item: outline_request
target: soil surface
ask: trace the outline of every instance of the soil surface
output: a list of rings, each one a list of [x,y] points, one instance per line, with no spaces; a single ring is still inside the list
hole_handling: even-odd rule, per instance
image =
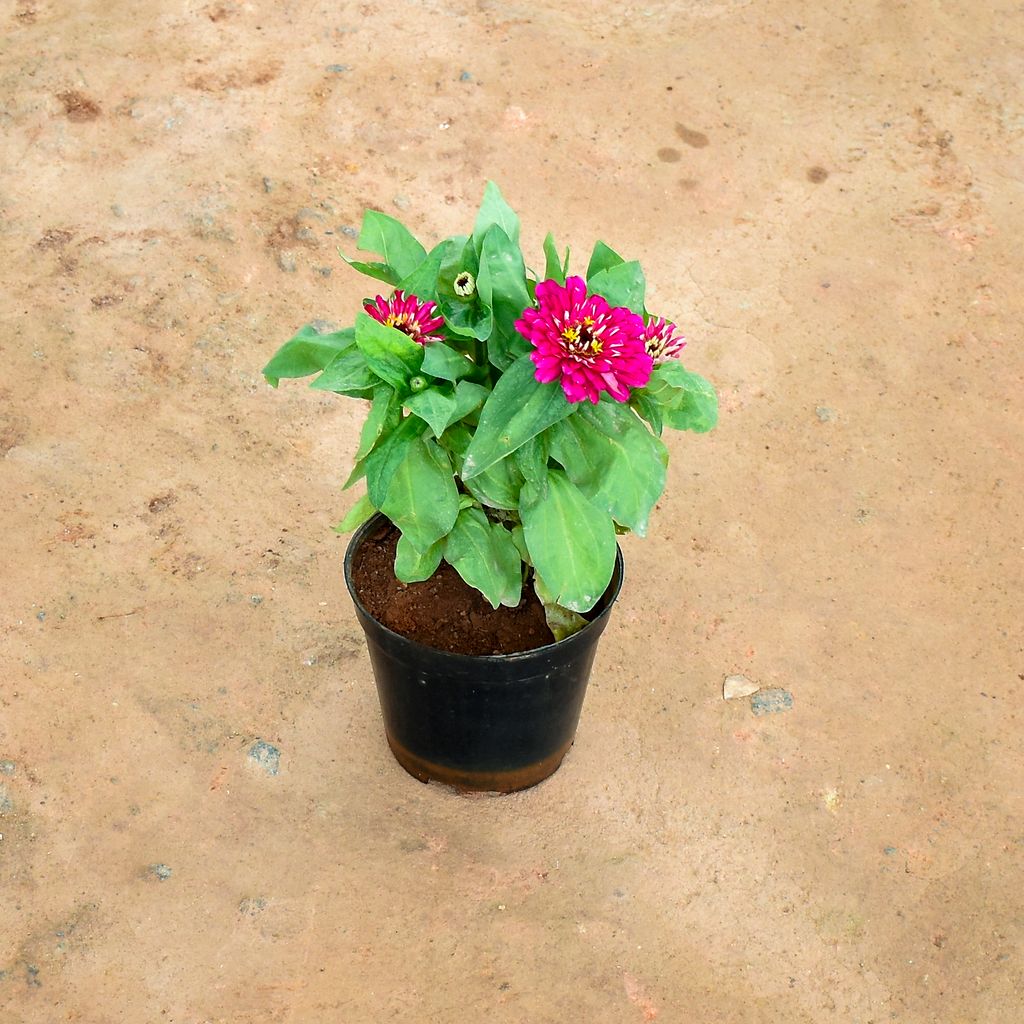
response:
[[[472,655],[508,654],[528,650],[555,642],[547,625],[543,606],[530,586],[524,587],[522,599],[517,607],[493,609],[478,591],[468,586],[448,563],[442,562],[437,572],[428,580],[410,584],[399,582],[393,570],[399,533],[391,523],[384,523],[365,538],[352,561],[353,583],[363,603],[372,615],[393,631],[439,650]]]
[[[0,1022],[16,1024],[553,1024],[1018,1024],[1024,990],[1024,363],[1021,240],[1024,236],[1024,18],[1019,0],[825,4],[780,0],[595,0],[582,6],[548,0],[8,0],[0,5],[0,739]],[[288,381],[271,390],[259,372],[282,341],[310,320],[346,326],[381,285],[348,269],[365,206],[399,217],[427,246],[470,229],[486,178],[496,180],[520,217],[527,263],[541,268],[547,230],[583,272],[596,238],[644,266],[649,309],[678,322],[688,338],[683,364],[715,382],[723,403],[719,428],[703,437],[666,431],[668,485],[645,538],[621,537],[626,578],[597,653],[574,747],[549,781],[509,798],[468,800],[409,778],[389,752],[363,635],[342,577],[344,539],[331,531],[359,493],[343,490],[367,407]],[[738,673],[759,692],[725,701],[722,681]]]

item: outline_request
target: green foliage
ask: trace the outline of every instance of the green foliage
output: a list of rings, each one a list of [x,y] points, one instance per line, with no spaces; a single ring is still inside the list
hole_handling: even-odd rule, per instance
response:
[[[378,511],[370,499],[368,494],[363,494],[354,504],[339,524],[334,528],[335,532],[344,533],[355,530]]]
[[[564,260],[560,260],[553,235],[549,232],[545,238],[543,245],[545,256],[545,280],[554,279],[559,285],[564,285],[566,280],[570,250],[566,249]]]
[[[700,433],[713,429],[718,420],[718,398],[713,386],[701,376],[686,370],[677,360],[656,365],[651,378],[646,387],[630,396],[642,402],[649,400],[656,403],[665,424],[679,430],[689,430]]]
[[[366,489],[336,529],[350,531],[380,509],[400,530],[395,566],[396,576],[406,584],[430,578],[445,559],[494,606],[518,604],[524,582],[530,582],[544,604],[550,628],[558,639],[577,631],[608,586],[614,569],[617,535],[631,531],[643,536],[665,483],[668,452],[660,437],[664,427],[704,432],[717,422],[717,398],[711,384],[673,359],[656,366],[646,386],[632,390],[629,402],[569,403],[559,383],[538,383],[530,345],[514,326],[534,300],[538,280],[527,270],[519,244],[520,221],[493,183],[488,183],[471,235],[451,236],[428,252],[400,222],[380,212],[366,211],[357,244],[359,251],[377,254],[376,261],[348,261],[359,271],[434,306],[444,325],[430,331],[445,339],[420,344],[404,330],[357,310],[352,327],[322,334],[307,325],[280,348],[262,371],[271,386],[286,378],[312,377],[312,388],[370,401],[346,488],[365,477]],[[603,242],[596,242],[586,270],[589,292],[645,315],[645,277],[637,261],[627,261]],[[545,277],[563,285],[569,273],[569,249],[562,256],[551,233],[543,242]]]
[[[467,584],[479,590],[495,609],[502,605],[512,607],[518,606],[521,596],[522,577],[520,557],[510,532],[501,525],[490,521],[480,508],[467,508],[460,512],[447,542],[445,558],[456,570]]]
[[[603,296],[611,306],[623,306],[638,314],[643,312],[646,283],[644,275],[639,263],[635,261],[619,263],[601,271],[588,278],[588,290]]]
[[[361,251],[379,253],[383,258],[380,263],[361,264],[348,261],[355,269],[391,284],[398,285],[418,268],[427,256],[425,249],[401,223],[389,216],[375,210],[366,210],[356,247]]]
[[[610,517],[586,498],[560,469],[549,470],[546,496],[541,499],[534,488],[525,485],[521,493],[520,512],[526,543],[538,576],[544,580],[557,605],[583,614],[595,605],[609,585],[614,568],[616,549],[615,531]]]
[[[606,511],[617,523],[641,536],[646,534],[649,514],[664,489],[668,454],[662,442],[653,436],[627,405],[613,402],[602,402],[595,406],[586,405],[550,431],[551,455],[563,466],[568,477],[594,505]]]
[[[370,370],[397,390],[406,392],[412,377],[418,373],[424,360],[424,347],[413,340],[403,332],[379,322],[364,312],[357,315],[355,330],[356,345],[363,354]]]
[[[446,544],[446,538],[437,541],[421,553],[410,541],[406,534],[401,534],[397,545],[395,565],[395,575],[402,582],[408,584],[429,579],[437,570],[441,562]]]
[[[520,220],[508,205],[496,184],[489,181],[486,185],[483,200],[475,222],[472,239],[479,252],[484,240],[492,226],[497,226],[518,249],[520,230]]]
[[[492,332],[488,337],[487,355],[492,364],[503,371],[519,356],[529,351],[529,344],[513,325],[531,300],[527,287],[525,265],[517,242],[510,238],[500,224],[494,224],[488,230],[482,242],[476,287],[481,301],[491,308],[493,320]]]
[[[400,529],[409,543],[419,551],[424,552],[450,532],[458,514],[459,499],[448,455],[434,441],[417,438],[406,446],[403,460],[395,467],[379,509]]]
[[[602,241],[596,241],[586,272],[586,278],[588,282],[599,273],[623,263],[624,259]]]
[[[472,374],[475,368],[473,362],[464,355],[441,342],[436,342],[425,347],[421,369],[426,374],[452,382],[458,381]]]
[[[462,471],[463,479],[470,479],[510,454],[541,431],[569,415],[573,410],[557,383],[540,384],[535,377],[533,364],[528,355],[524,355],[511,365],[499,379],[482,409],[478,426],[466,456]]]
[[[345,349],[353,344],[355,336],[354,329],[350,328],[344,330],[320,334],[313,325],[306,325],[291,339],[280,348],[262,372],[269,384],[276,388],[281,378],[301,378],[312,374],[327,367]]]
[[[342,351],[311,384],[312,388],[331,392],[352,397],[362,397],[368,395],[380,381],[369,368],[364,354],[357,347],[351,347]]]

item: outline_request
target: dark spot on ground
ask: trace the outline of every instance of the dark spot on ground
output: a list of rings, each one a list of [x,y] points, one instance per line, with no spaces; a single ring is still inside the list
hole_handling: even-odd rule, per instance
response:
[[[77,90],[66,90],[56,96],[63,106],[66,117],[72,122],[85,122],[94,120],[100,116],[101,110],[98,104],[93,100]]]
[[[163,512],[177,501],[177,495],[171,490],[149,499],[148,508],[151,513],[158,514]]]
[[[309,248],[318,248],[318,242],[315,232],[305,225],[299,216],[292,216],[278,221],[267,237],[267,243],[268,247],[279,250],[292,248],[296,244]]]
[[[824,182],[829,176],[828,171],[822,167],[817,165],[808,169],[806,173],[807,179],[811,182],[817,184]]]
[[[124,299],[124,295],[108,294],[93,296],[90,300],[94,308],[99,309],[107,308],[121,303]]]
[[[42,250],[59,249],[67,245],[73,237],[72,232],[64,229],[50,229],[43,234],[39,240],[35,243],[36,247]]]
[[[698,187],[699,183],[696,179],[690,178],[680,179],[679,185],[683,189],[689,191],[695,190]]]
[[[676,133],[684,143],[694,148],[704,148],[709,145],[709,139],[707,135],[702,132],[690,128],[678,123],[675,127]]]
[[[679,162],[681,158],[681,154],[679,150],[673,147],[662,147],[657,152],[658,157],[662,162],[671,163]]]
[[[217,22],[236,14],[238,11],[238,6],[233,3],[217,3],[206,9],[206,14],[210,21]]]
[[[201,91],[218,93],[230,90],[265,85],[277,78],[283,65],[278,61],[267,61],[243,67],[234,68],[224,73],[206,72],[192,76],[187,82],[191,88]]]

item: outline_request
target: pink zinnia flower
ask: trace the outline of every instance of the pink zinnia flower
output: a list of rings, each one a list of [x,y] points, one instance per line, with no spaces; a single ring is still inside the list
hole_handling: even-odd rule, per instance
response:
[[[579,277],[569,277],[564,287],[553,280],[542,281],[536,288],[537,308],[526,308],[514,327],[535,347],[531,359],[536,367],[536,379],[544,384],[558,379],[569,402],[588,400],[595,405],[605,390],[617,401],[628,401],[630,389],[644,386],[650,378],[653,363],[640,337],[645,325],[640,316],[623,307],[611,307],[602,296],[587,295],[585,282]]]
[[[647,352],[656,364],[665,362],[672,358],[677,358],[681,350],[687,344],[683,335],[676,335],[676,326],[663,318],[651,319],[646,325],[641,336]]]
[[[445,320],[436,314],[437,304],[431,301],[423,302],[414,295],[406,295],[398,289],[389,299],[385,300],[382,296],[377,295],[374,302],[367,301],[364,305],[365,312],[379,322],[402,331],[414,341],[422,345],[443,339],[429,333],[443,326]]]

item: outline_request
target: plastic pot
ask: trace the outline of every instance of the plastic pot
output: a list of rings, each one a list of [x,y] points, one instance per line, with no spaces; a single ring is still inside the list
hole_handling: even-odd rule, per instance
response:
[[[345,556],[345,579],[367,641],[389,746],[401,766],[422,782],[438,781],[465,791],[511,792],[535,785],[555,772],[573,743],[597,646],[621,587],[623,572],[622,550],[618,550],[612,580],[584,628],[569,638],[533,650],[505,655],[475,656],[438,651],[394,632],[370,614],[354,589],[351,572],[354,555],[365,537],[378,528],[383,517],[375,516],[354,533]]]

